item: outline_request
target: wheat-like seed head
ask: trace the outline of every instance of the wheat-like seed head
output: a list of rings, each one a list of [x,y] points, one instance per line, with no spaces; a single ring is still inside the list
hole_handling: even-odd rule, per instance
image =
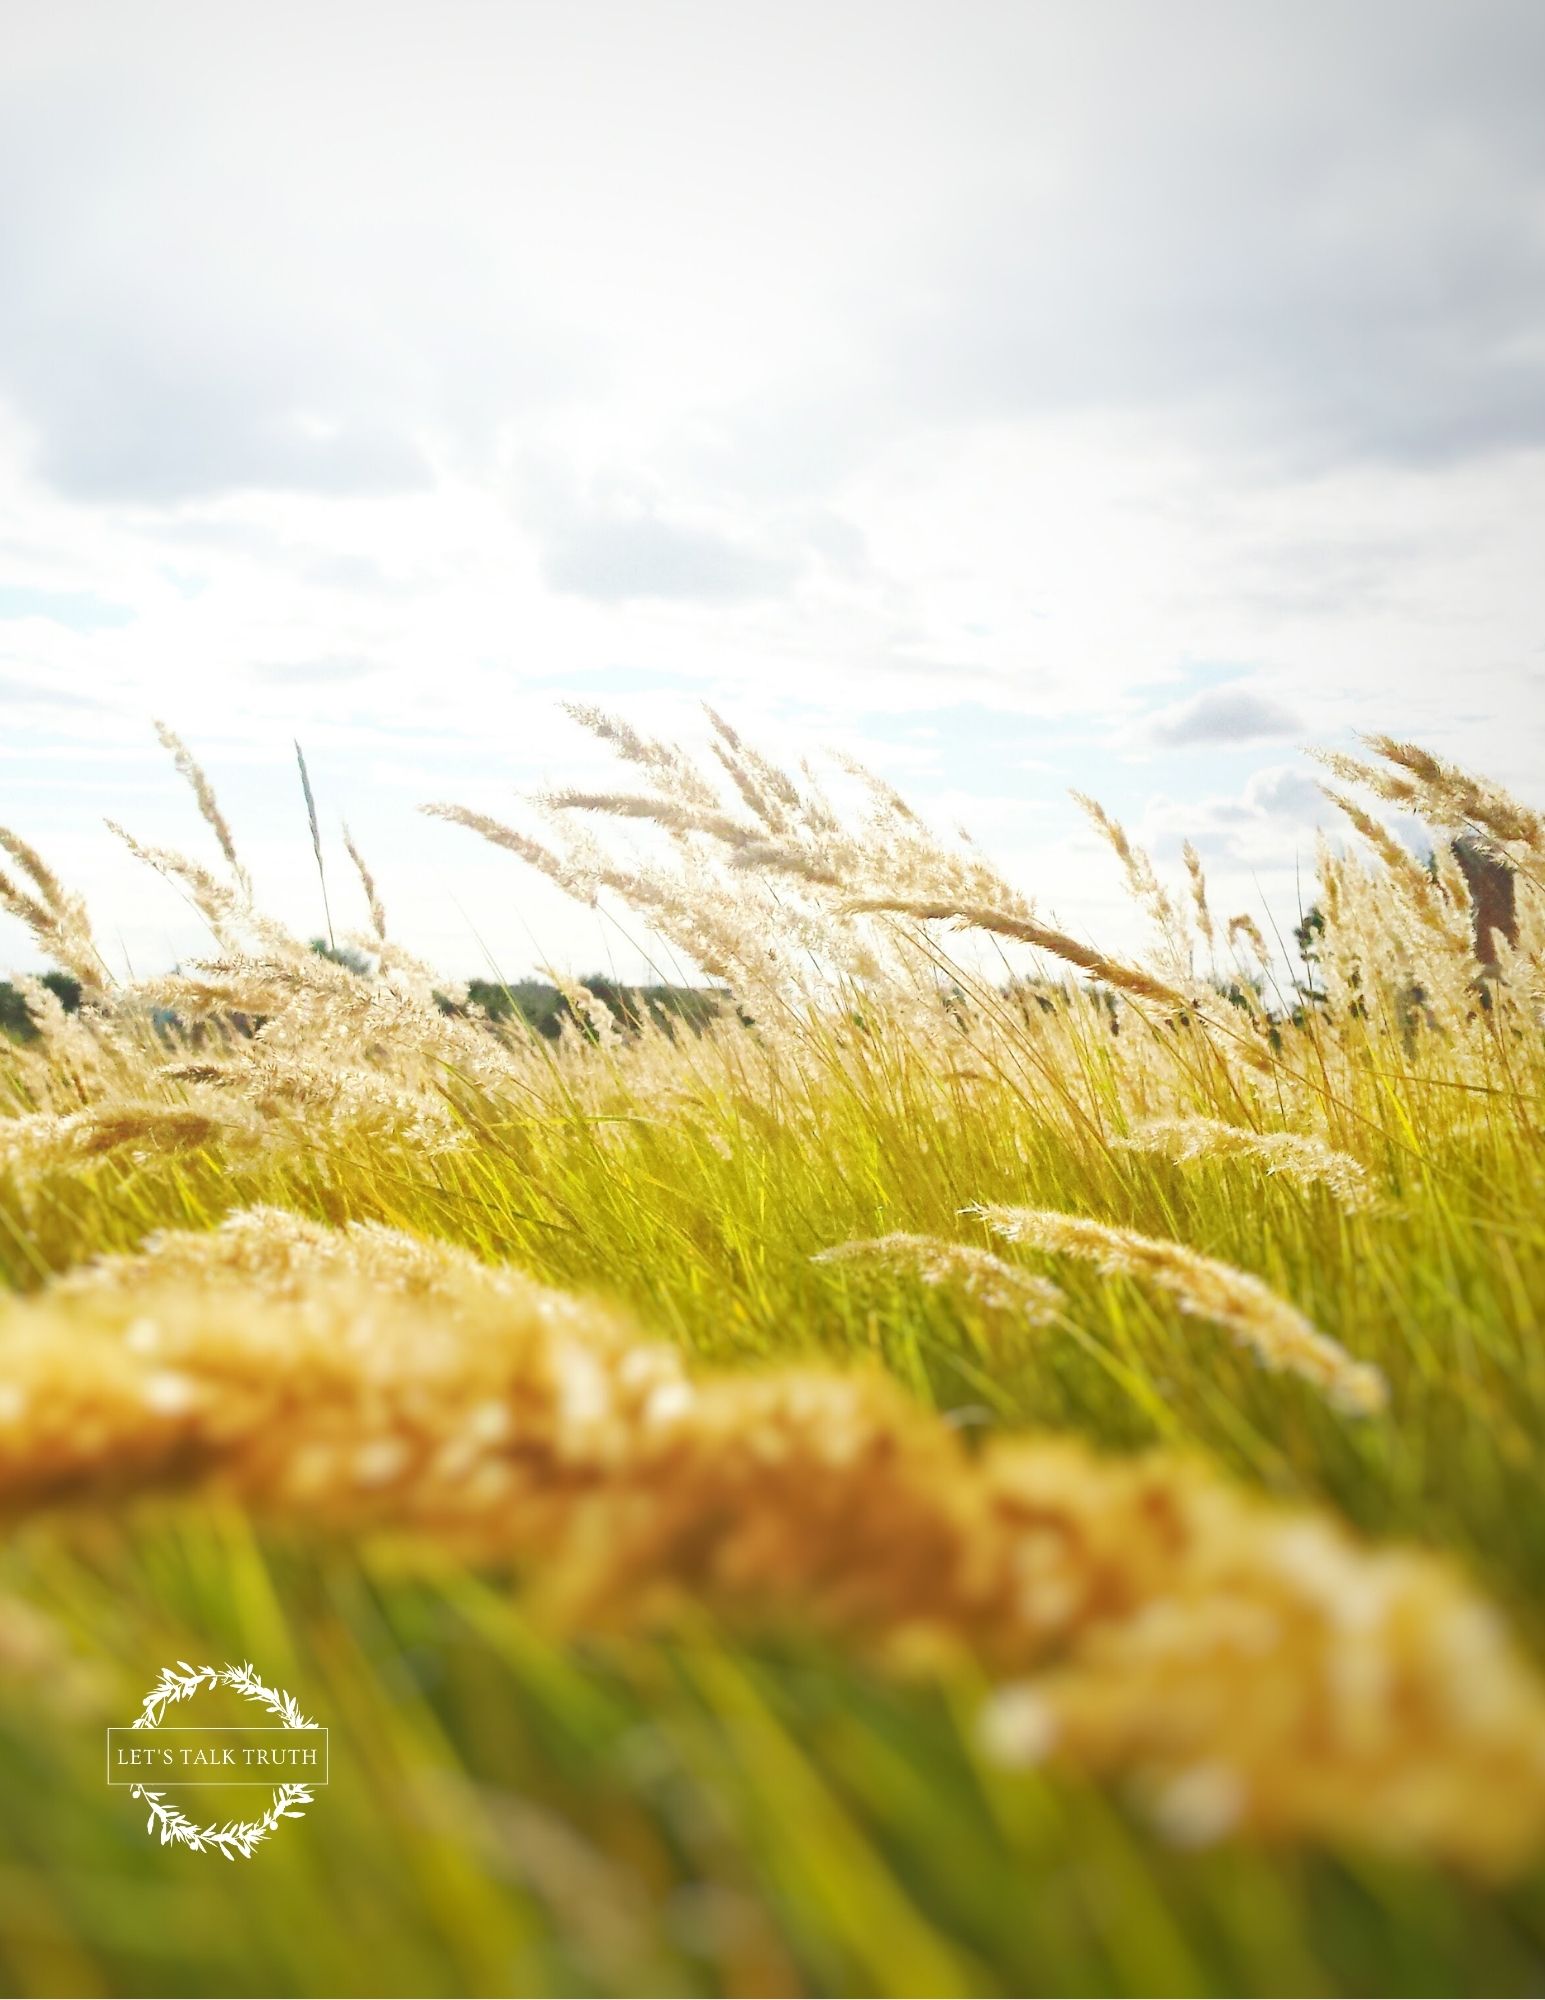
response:
[[[344,845],[360,879],[365,896],[375,940],[379,944],[385,944],[387,937],[386,918],[375,880],[356,844],[346,823],[342,831]]]
[[[108,976],[93,936],[84,900],[68,891],[35,848],[10,829],[0,825],[0,850],[5,852],[29,875],[39,894],[33,895],[0,870],[0,907],[23,923],[32,933],[39,948],[61,968],[79,981],[84,993],[100,1003]]]
[[[888,1272],[910,1274],[932,1287],[954,1290],[995,1312],[1013,1313],[1027,1325],[1051,1324],[1058,1316],[1064,1299],[1059,1287],[981,1248],[928,1235],[895,1233],[883,1237],[850,1241],[817,1252],[811,1261],[824,1265],[861,1265]]]
[[[1199,854],[1193,844],[1188,839],[1183,845],[1182,852],[1190,883],[1198,930],[1211,955],[1215,944],[1215,931],[1207,897],[1205,876]]]
[[[176,768],[192,791],[201,816],[214,834],[243,899],[251,901],[251,881],[238,857],[233,835],[221,809],[212,785],[201,767],[181,740],[165,723],[158,721],[155,726],[161,744],[172,754]]]
[[[1114,819],[1098,801],[1075,789],[1070,795],[1109,844],[1121,863],[1130,894],[1148,913],[1162,939],[1167,960],[1176,971],[1186,964],[1185,929],[1181,914],[1159,880],[1150,856],[1133,842],[1122,825]]]
[[[1380,1412],[1387,1404],[1387,1389],[1379,1370],[1354,1360],[1339,1343],[1324,1334],[1256,1277],[1176,1243],[1062,1212],[983,1204],[966,1210],[1006,1240],[1092,1261],[1106,1273],[1144,1280],[1173,1297],[1183,1312],[1206,1318],[1226,1328],[1269,1369],[1290,1371],[1315,1385],[1338,1407],[1358,1416]]]
[[[1159,1153],[1182,1165],[1221,1159],[1248,1159],[1257,1162],[1267,1172],[1306,1187],[1324,1186],[1349,1214],[1372,1208],[1375,1200],[1367,1172],[1355,1158],[1331,1148],[1320,1137],[1276,1130],[1258,1131],[1203,1117],[1150,1119],[1113,1143],[1125,1150]]]
[[[1259,926],[1247,912],[1233,915],[1228,921],[1227,933],[1231,947],[1236,945],[1238,939],[1243,938],[1249,945],[1258,965],[1263,969],[1268,968],[1271,961],[1271,953]]]
[[[1408,742],[1376,734],[1365,739],[1383,765],[1320,749],[1311,754],[1345,782],[1365,787],[1379,797],[1445,830],[1469,829],[1502,845],[1538,869],[1545,864],[1545,818],[1513,797],[1494,782],[1471,773]]]

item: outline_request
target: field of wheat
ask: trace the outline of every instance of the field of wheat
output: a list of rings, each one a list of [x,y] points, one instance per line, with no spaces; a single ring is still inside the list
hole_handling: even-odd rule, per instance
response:
[[[485,1011],[393,940],[389,892],[350,840],[352,949],[321,953],[260,909],[212,785],[178,738],[162,733],[203,821],[195,857],[130,843],[205,919],[207,957],[151,982],[110,977],[84,907],[20,833],[1,829],[0,899],[81,995],[21,981],[32,1032],[0,1051],[0,1988],[11,1993],[1523,1992],[1545,1979],[1545,1519],[1537,1458],[1545,1414],[1545,819],[1484,780],[1388,738],[1320,765],[1334,819],[1296,938],[1213,906],[1194,851],[1174,883],[1090,800],[1151,940],[1118,956],[1056,927],[968,842],[939,838],[880,780],[780,769],[715,717],[711,761],[583,711],[625,772],[616,793],[549,796],[544,840],[446,804],[426,839],[493,842],[566,889],[646,926],[715,998],[698,1019],[611,1008],[574,980],[556,1039]],[[236,1867],[156,1840],[102,1777],[102,1728],[126,1721],[165,1662],[255,1661],[332,1729],[332,1783],[311,1811]],[[1389,826],[1427,825],[1426,861]]]

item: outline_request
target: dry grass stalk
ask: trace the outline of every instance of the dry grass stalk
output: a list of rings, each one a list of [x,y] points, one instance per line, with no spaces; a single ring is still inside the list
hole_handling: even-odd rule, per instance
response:
[[[84,901],[67,890],[34,847],[10,829],[0,825],[0,847],[31,879],[38,894],[29,892],[0,870],[0,908],[21,921],[31,932],[40,950],[79,981],[85,994],[100,1002],[107,972],[94,939]]]
[[[675,800],[657,798],[646,795],[562,790],[541,795],[539,803],[550,810],[594,812],[616,818],[646,820],[675,835],[701,833],[734,849],[743,849],[759,841],[758,828],[735,819],[721,809],[709,809]]]
[[[1188,839],[1183,845],[1182,852],[1190,883],[1198,930],[1211,955],[1215,947],[1215,931],[1207,896],[1205,876],[1199,854],[1193,844]]]
[[[1003,1239],[1095,1262],[1104,1272],[1146,1281],[1174,1298],[1182,1311],[1223,1325],[1269,1369],[1290,1371],[1315,1385],[1333,1404],[1351,1414],[1370,1415],[1386,1407],[1387,1389],[1380,1371],[1353,1358],[1256,1277],[1169,1240],[1153,1238],[1068,1213],[979,1204],[964,1212],[978,1217]]]
[[[1076,790],[1070,794],[1108,843],[1121,862],[1130,894],[1149,914],[1164,941],[1168,960],[1177,968],[1185,964],[1185,929],[1182,917],[1159,880],[1150,856],[1132,842],[1126,831],[1098,801]]]
[[[176,768],[192,790],[201,815],[214,834],[244,901],[251,901],[251,881],[238,857],[233,835],[220,807],[214,790],[204,771],[181,740],[165,723],[158,721],[155,726],[161,744],[172,754]]]
[[[0,846],[32,879],[49,910],[56,910],[66,899],[66,892],[62,884],[35,848],[9,828],[0,827]]]
[[[417,1237],[379,1224],[357,1223],[334,1229],[274,1206],[263,1205],[232,1212],[212,1231],[155,1231],[138,1252],[106,1257],[53,1280],[51,1295],[98,1297],[112,1291],[131,1293],[156,1284],[238,1284],[274,1301],[301,1300],[320,1280],[354,1280],[392,1296],[452,1304],[461,1293],[512,1289],[522,1297],[533,1291],[530,1281],[505,1267],[490,1266],[455,1245]]]
[[[223,1141],[249,1142],[257,1135],[250,1117],[180,1106],[117,1101],[64,1116],[43,1113],[0,1121],[0,1162],[13,1171],[36,1172],[66,1164],[100,1158],[126,1149],[143,1156],[192,1151]]]
[[[22,888],[10,877],[0,870],[0,906],[30,929],[41,944],[51,928],[51,914],[47,906]]]
[[[450,803],[429,803],[418,808],[422,813],[464,827],[527,863],[567,892],[586,902],[594,902],[594,887],[580,879],[568,863],[538,842],[490,816]]]
[[[1194,998],[1141,969],[1112,959],[1066,934],[1000,909],[910,898],[877,896],[851,900],[845,906],[851,913],[889,912],[924,921],[946,921],[957,927],[979,929],[1020,941],[1060,958],[1119,990],[1180,1012],[1194,1008]]]
[[[990,1310],[1015,1314],[1031,1325],[1049,1324],[1058,1317],[1064,1298],[1058,1286],[981,1248],[928,1235],[895,1233],[878,1238],[849,1241],[818,1252],[811,1261],[822,1265],[857,1264],[915,1276],[926,1285],[958,1291]]]
[[[958,928],[973,928],[1020,941],[1058,957],[1126,995],[1162,1006],[1169,1012],[1191,1016],[1205,1024],[1220,1051],[1264,1072],[1273,1067],[1271,1053],[1234,1024],[1221,1021],[1201,997],[1134,965],[1113,959],[1063,933],[1009,911],[974,905],[886,896],[848,900],[842,907],[849,913],[886,912],[908,916],[920,921],[946,921]]]
[[[1336,752],[1315,751],[1317,759],[1342,779],[1365,787],[1380,797],[1447,831],[1467,828],[1538,862],[1545,862],[1545,818],[1510,795],[1504,788],[1409,743],[1375,733],[1363,739],[1393,770]]]
[[[1386,878],[1412,914],[1442,951],[1467,963],[1473,942],[1470,926],[1449,904],[1441,885],[1388,830],[1345,795],[1328,786],[1321,788],[1372,848],[1383,865]]]
[[[135,857],[167,878],[184,886],[198,911],[222,944],[236,936],[243,910],[240,895],[201,864],[177,851],[141,842],[110,817],[105,823]]]
[[[1545,1692],[1493,1618],[1444,1564],[1417,1553],[1366,1550],[1323,1514],[1270,1507],[1182,1459],[1108,1459],[1066,1439],[996,1444],[979,1456],[882,1379],[814,1369],[690,1378],[674,1350],[645,1345],[614,1314],[388,1231],[330,1233],[266,1213],[204,1238],[166,1236],[141,1259],[112,1260],[0,1315],[0,1493],[12,1510],[194,1483],[332,1528],[392,1527],[529,1566],[538,1606],[570,1622],[654,1621],[686,1602],[741,1622],[796,1615],[906,1663],[972,1654],[1012,1689],[989,1715],[994,1750],[1140,1781],[1180,1835],[1244,1832],[1400,1847],[1500,1874],[1527,1864],[1545,1838]]]
[[[1230,946],[1237,949],[1237,940],[1242,938],[1247,942],[1259,966],[1264,969],[1270,965],[1271,953],[1257,922],[1247,913],[1239,913],[1228,919],[1227,932]]]
[[[700,776],[688,757],[677,747],[644,737],[626,721],[589,703],[562,703],[565,713],[628,761],[647,771],[668,795],[688,805],[714,810],[719,802],[716,790]]]
[[[746,744],[729,723],[706,703],[705,712],[716,736],[712,749],[748,808],[762,825],[775,834],[786,832],[802,804],[798,787],[778,766]]]
[[[346,823],[342,830],[344,845],[360,879],[365,896],[375,939],[379,943],[385,944],[387,937],[385,912],[374,877],[356,844]]]
[[[1258,1131],[1199,1116],[1149,1120],[1113,1143],[1124,1150],[1159,1153],[1177,1163],[1186,1165],[1220,1159],[1248,1158],[1257,1162],[1268,1172],[1305,1187],[1325,1186],[1348,1213],[1371,1209],[1375,1199],[1363,1166],[1350,1155],[1333,1149],[1318,1137],[1281,1131]]]

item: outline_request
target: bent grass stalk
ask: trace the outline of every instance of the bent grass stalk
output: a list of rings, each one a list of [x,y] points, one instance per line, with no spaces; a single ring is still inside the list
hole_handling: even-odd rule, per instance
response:
[[[1185,1167],[1220,1160],[1248,1160],[1256,1162],[1268,1175],[1277,1175],[1304,1188],[1325,1187],[1348,1214],[1367,1210],[1376,1202],[1367,1172],[1353,1156],[1330,1147],[1319,1136],[1280,1131],[1256,1131],[1207,1117],[1155,1119],[1140,1124],[1132,1133],[1111,1142],[1120,1149],[1160,1155]]]
[[[1264,1367],[1295,1373],[1319,1388],[1337,1407],[1356,1415],[1377,1414],[1387,1406],[1388,1389],[1378,1369],[1357,1361],[1254,1276],[1179,1244],[1065,1213],[977,1203],[962,1212],[979,1219],[1004,1240],[1092,1261],[1108,1274],[1137,1278],[1172,1296],[1183,1312],[1220,1324],[1253,1351]]]

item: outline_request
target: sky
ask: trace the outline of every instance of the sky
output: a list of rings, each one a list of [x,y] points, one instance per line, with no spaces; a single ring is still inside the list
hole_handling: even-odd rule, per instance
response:
[[[108,958],[144,975],[208,947],[194,916],[102,824],[216,857],[153,732],[162,717],[204,761],[266,903],[302,930],[322,923],[292,744],[304,743],[325,832],[339,929],[364,921],[336,832],[346,819],[376,872],[394,933],[451,973],[518,975],[543,962],[638,977],[653,952],[624,917],[583,910],[418,804],[448,798],[529,825],[533,790],[603,781],[610,767],[560,704],[596,701],[655,734],[699,740],[705,700],[777,756],[859,755],[945,830],[960,822],[1066,928],[1124,945],[1132,932],[1113,866],[1065,795],[1095,793],[1173,869],[1188,834],[1207,863],[1215,907],[1293,920],[1326,808],[1302,750],[1385,729],[1545,798],[1545,15],[1539,0],[1165,0],[887,0],[266,2],[265,6],[53,3],[11,12],[0,48],[0,814],[88,896]],[[26,933],[0,916],[0,969],[38,963]]]

